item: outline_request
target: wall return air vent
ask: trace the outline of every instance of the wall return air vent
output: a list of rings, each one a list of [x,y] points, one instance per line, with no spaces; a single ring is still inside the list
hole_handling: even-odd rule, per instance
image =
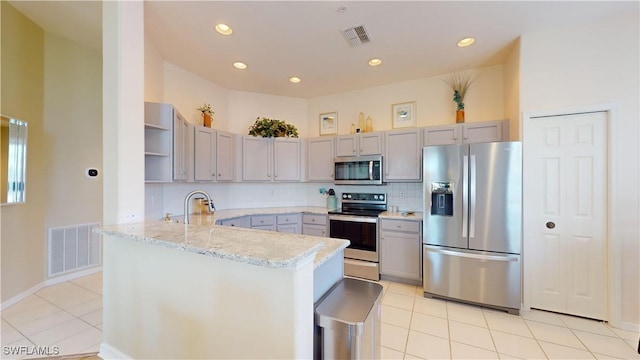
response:
[[[360,46],[369,42],[370,42],[370,38],[363,24],[345,29],[342,31],[345,38],[350,47],[355,47]]]

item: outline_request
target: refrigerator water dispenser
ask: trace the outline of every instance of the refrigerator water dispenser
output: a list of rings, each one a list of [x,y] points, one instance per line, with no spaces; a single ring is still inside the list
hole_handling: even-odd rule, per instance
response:
[[[431,182],[431,215],[448,216],[453,216],[453,182]]]

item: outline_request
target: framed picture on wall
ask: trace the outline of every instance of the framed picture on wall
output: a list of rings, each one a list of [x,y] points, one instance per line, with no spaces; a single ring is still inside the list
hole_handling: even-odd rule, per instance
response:
[[[416,127],[416,101],[411,102],[399,103],[392,105],[392,126],[394,129],[397,128]]]
[[[337,124],[338,118],[338,112],[331,112],[329,113],[321,113],[319,117],[319,126],[320,132],[319,130],[320,135],[336,135],[338,126]]]

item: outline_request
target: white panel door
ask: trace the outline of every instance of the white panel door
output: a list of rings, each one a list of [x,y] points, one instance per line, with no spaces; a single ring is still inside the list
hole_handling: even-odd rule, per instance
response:
[[[598,319],[607,320],[606,306],[607,284],[607,127],[606,112],[598,112],[547,117],[531,118],[524,135],[525,161],[524,171],[525,193],[524,229],[525,254],[531,263],[525,265],[531,281],[531,307]]]

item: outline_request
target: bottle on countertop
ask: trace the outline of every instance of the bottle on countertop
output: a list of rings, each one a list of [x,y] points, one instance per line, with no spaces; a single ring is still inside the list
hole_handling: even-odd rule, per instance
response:
[[[335,192],[333,189],[329,189],[327,193],[328,194],[327,199],[327,210],[334,210],[338,208],[337,203],[337,197],[335,196]]]

